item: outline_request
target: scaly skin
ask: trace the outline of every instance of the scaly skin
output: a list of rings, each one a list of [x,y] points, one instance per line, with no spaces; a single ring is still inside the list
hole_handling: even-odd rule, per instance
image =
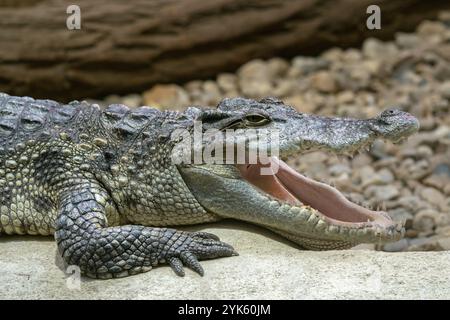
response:
[[[203,275],[203,269],[197,260],[236,255],[234,249],[210,233],[177,231],[164,226],[185,225],[216,221],[229,217],[259,224],[283,235],[305,248],[318,249],[346,248],[357,243],[394,240],[401,236],[403,230],[394,224],[370,222],[341,226],[326,220],[319,211],[307,205],[285,203],[260,190],[244,179],[236,165],[186,164],[173,164],[171,160],[172,151],[176,143],[171,136],[175,129],[183,128],[192,132],[194,120],[202,120],[204,126],[221,130],[231,127],[275,128],[281,131],[280,156],[287,157],[318,148],[334,152],[351,153],[366,145],[378,137],[397,141],[416,131],[419,123],[412,116],[396,111],[390,111],[375,119],[363,120],[335,119],[304,115],[274,99],[264,99],[259,102],[240,98],[224,100],[217,109],[190,108],[183,113],[160,111],[146,107],[130,110],[122,105],[111,105],[103,112],[98,106],[76,101],[63,106],[53,101],[16,97],[0,94],[0,234],[54,234],[61,255],[68,264],[78,265],[86,276],[97,278],[121,277],[147,271],[158,264],[169,263],[178,275],[184,275],[183,264]],[[267,120],[258,124],[254,123],[254,113]]]

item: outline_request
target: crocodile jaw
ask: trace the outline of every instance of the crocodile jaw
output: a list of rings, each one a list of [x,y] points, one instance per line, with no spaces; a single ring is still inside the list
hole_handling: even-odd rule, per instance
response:
[[[312,223],[313,227],[328,226],[328,233],[344,234],[353,230],[357,230],[354,242],[368,242],[397,240],[403,236],[404,230],[403,226],[392,221],[387,212],[370,210],[348,200],[341,192],[329,185],[309,178],[298,172],[276,157],[271,157],[270,164],[236,165],[243,178],[258,189],[277,200],[293,207],[298,207],[312,215]],[[271,168],[272,174],[261,174],[261,167]]]
[[[404,227],[394,223],[386,212],[369,210],[347,200],[340,192],[328,185],[308,179],[276,158],[272,158],[280,167],[281,171],[265,177],[254,173],[262,166],[246,164],[241,165],[235,164],[224,165],[208,164],[177,166],[185,183],[199,203],[209,212],[223,218],[233,218],[259,224],[277,232],[306,248],[315,249],[336,249],[347,248],[359,243],[372,243],[394,241],[402,237],[404,233]],[[415,117],[403,111],[392,109],[384,111],[375,118],[365,119],[334,118],[298,113],[292,108],[272,99],[264,99],[258,102],[240,98],[224,100],[218,107],[222,116],[227,113],[250,114],[256,110],[262,110],[271,117],[272,122],[264,128],[279,132],[279,155],[283,158],[297,156],[313,150],[322,150],[336,154],[352,154],[369,145],[378,138],[398,143],[418,130],[419,122]],[[262,147],[268,146],[268,142],[262,140]],[[249,153],[257,150],[248,148]],[[216,129],[223,129],[219,123]]]
[[[305,176],[290,167],[285,162],[275,157],[271,157],[271,166],[258,164],[246,165],[237,165],[238,168],[243,178],[266,193],[279,200],[295,206],[300,205],[306,205],[317,210],[318,213],[325,219],[337,225],[344,225],[351,223],[374,221],[386,226],[390,224],[391,220],[386,217],[388,213],[381,211],[373,211],[358,205],[345,198],[343,194],[331,186],[321,182],[316,181]],[[271,175],[261,175],[261,167],[271,168]]]
[[[279,170],[276,175],[261,177],[251,171],[259,171],[258,165],[198,165],[178,168],[186,184],[196,198],[207,211],[220,217],[237,219],[261,225],[276,232],[298,244],[303,248],[316,250],[345,249],[360,243],[381,243],[398,240],[404,235],[403,225],[394,223],[385,212],[368,210],[349,201],[338,191],[330,186],[307,178],[290,168],[284,163],[279,160]],[[314,189],[318,193],[312,196]],[[335,208],[339,210],[330,210]]]

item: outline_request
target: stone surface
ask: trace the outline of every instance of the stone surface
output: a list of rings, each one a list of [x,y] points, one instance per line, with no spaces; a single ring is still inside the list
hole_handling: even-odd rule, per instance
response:
[[[450,299],[450,252],[413,252],[387,253],[364,249],[356,250],[317,252],[300,250],[277,236],[260,228],[233,222],[207,225],[204,230],[215,233],[235,247],[241,256],[202,262],[206,276],[201,277],[188,270],[184,278],[178,278],[168,266],[159,267],[147,273],[126,278],[107,280],[82,279],[79,287],[62,271],[60,259],[56,252],[56,246],[52,238],[32,237],[0,237],[0,299],[131,299]]]

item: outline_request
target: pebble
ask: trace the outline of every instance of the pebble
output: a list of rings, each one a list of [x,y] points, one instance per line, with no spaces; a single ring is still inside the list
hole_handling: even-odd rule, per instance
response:
[[[364,195],[368,197],[368,198],[373,197],[378,201],[384,201],[393,199],[399,196],[399,192],[398,188],[392,185],[381,186],[371,185],[365,189]]]
[[[377,174],[377,178],[380,179],[376,182],[379,182],[383,184],[387,184],[393,182],[394,180],[394,176],[392,172],[388,169],[386,168],[382,168],[384,169],[379,170]]]
[[[273,91],[273,87],[271,83],[262,79],[260,80],[252,80],[254,81],[246,80],[240,81],[240,84],[241,90],[244,96],[258,99],[262,98],[266,96],[270,96],[272,91]]]
[[[381,57],[386,60],[391,60],[398,56],[398,50],[394,43],[386,43],[374,38],[369,38],[364,41],[362,48],[362,52],[365,57],[377,60]]]
[[[284,76],[288,70],[290,66],[288,62],[281,58],[276,58],[278,57],[270,59],[266,62],[268,70],[268,71],[271,77],[274,78]]]
[[[450,80],[448,81],[446,81],[440,84],[438,90],[442,97],[446,99],[450,99]]]
[[[405,228],[408,229],[412,227],[414,215],[413,217],[412,213],[408,209],[400,207],[400,208],[389,210],[389,214],[394,221],[401,222],[405,224]]]
[[[257,59],[249,62],[243,65],[237,72],[239,79],[239,84],[243,95],[252,98],[263,98],[261,97],[269,96],[273,89],[272,83],[274,74],[272,69],[268,67],[267,63],[261,60]]]
[[[143,100],[141,95],[137,94],[130,94],[121,98],[121,103],[122,103],[132,108],[137,108],[143,105]]]
[[[394,181],[394,177],[392,173],[389,169],[385,168],[382,169],[376,172],[373,168],[374,167],[368,165],[363,167],[359,170],[361,181],[362,186],[364,187],[368,185],[382,185],[390,183]]]
[[[338,93],[336,98],[337,100],[336,102],[339,104],[349,103],[354,101],[355,99],[355,95],[352,91],[346,90],[339,93]]]
[[[437,44],[441,42],[444,38],[443,36],[446,30],[446,26],[442,23],[437,21],[424,21],[418,26],[417,30],[417,34],[425,41],[432,44]]]
[[[376,140],[372,145],[370,150],[370,154],[376,158],[381,159],[387,158],[391,155],[389,153],[387,144],[380,140]]]
[[[311,86],[321,92],[328,93],[333,93],[337,91],[338,89],[338,85],[336,81],[331,73],[326,71],[320,71],[313,75],[311,79]]]
[[[358,154],[353,158],[352,165],[353,168],[355,173],[359,171],[356,169],[358,169],[372,163],[372,158],[366,153],[362,153]]]
[[[284,99],[285,103],[292,106],[298,110],[299,112],[306,113],[314,113],[318,106],[314,103],[308,100],[302,95],[293,95],[295,96],[286,97],[288,98]]]
[[[428,202],[421,200],[419,197],[411,195],[407,195],[409,196],[404,196],[400,197],[397,201],[399,205],[407,210],[412,213],[416,213],[418,210],[426,208],[430,208],[432,206]]]
[[[222,73],[217,76],[217,84],[222,91],[222,92],[227,93],[225,92],[237,91],[238,87],[238,78],[236,75],[229,73]]]
[[[383,249],[384,251],[391,252],[397,252],[404,251],[408,248],[409,244],[409,240],[405,238],[395,242],[389,243],[384,244]]]
[[[368,165],[367,165],[359,169],[358,171],[355,171],[355,174],[359,174],[362,186],[365,186],[371,184],[374,178],[375,174],[375,170],[372,166]]]
[[[437,243],[435,239],[434,238],[422,237],[417,237],[419,238],[409,239],[409,246],[407,250],[408,251],[432,251],[437,250]]]
[[[424,209],[415,214],[413,221],[413,228],[423,233],[428,233],[426,234],[432,233],[437,224],[437,222],[439,219],[439,212],[433,209]]]
[[[181,110],[185,108],[190,104],[190,100],[188,95],[184,89],[177,85],[171,84],[169,85],[156,85],[149,90],[143,93],[143,99],[145,105],[167,109],[176,109]]]
[[[295,84],[291,81],[284,79],[277,81],[273,89],[272,95],[276,97],[284,97],[288,96],[293,92],[295,91]]]
[[[329,166],[329,173],[333,176],[338,176],[344,174],[349,174],[351,173],[351,169],[348,165],[339,163],[334,165],[333,164],[330,168]]]
[[[445,196],[438,190],[434,188],[428,187],[425,188],[424,187],[420,193],[420,197],[421,195],[422,199],[434,205],[435,207],[440,208],[446,208],[447,204],[447,200]]]
[[[441,163],[436,165],[433,171],[434,174],[442,176],[442,178],[448,180],[446,179],[450,178],[450,163]]]
[[[437,241],[438,250],[450,250],[450,237],[446,237],[438,240]]]
[[[321,70],[326,69],[329,65],[329,61],[322,59],[318,58],[318,59],[307,57],[297,57],[292,60],[292,64],[288,72],[290,77],[295,77],[302,76]]]
[[[205,102],[206,105],[210,106],[214,106],[218,104],[220,102],[221,98],[221,93],[218,85],[213,81],[208,80],[204,82],[202,87],[203,91],[203,98]]]
[[[424,185],[432,187],[440,190],[444,190],[445,185],[449,182],[447,177],[445,175],[441,174],[431,174],[422,181]]]
[[[257,60],[253,60],[245,64],[238,69],[237,74],[241,80],[254,80],[256,79],[262,81],[271,81],[271,74],[266,62],[262,60],[258,59]]]
[[[438,13],[438,20],[448,24],[449,22],[450,24],[450,11],[447,11],[445,10]]]
[[[419,37],[415,34],[406,33],[400,32],[398,32],[395,37],[396,44],[401,48],[408,49],[416,47],[420,44],[419,41],[420,41]]]

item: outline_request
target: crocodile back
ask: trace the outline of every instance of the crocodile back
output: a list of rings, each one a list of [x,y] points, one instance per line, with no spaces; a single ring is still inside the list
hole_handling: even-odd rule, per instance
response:
[[[15,97],[0,93],[0,156],[9,150],[13,149],[18,144],[34,139],[42,139],[54,135],[59,132],[58,128],[65,128],[79,126],[83,126],[83,118],[89,118],[88,113],[92,113],[94,108],[90,107],[87,103],[75,101],[65,105],[59,103],[51,100],[43,100],[33,99],[29,97]]]

